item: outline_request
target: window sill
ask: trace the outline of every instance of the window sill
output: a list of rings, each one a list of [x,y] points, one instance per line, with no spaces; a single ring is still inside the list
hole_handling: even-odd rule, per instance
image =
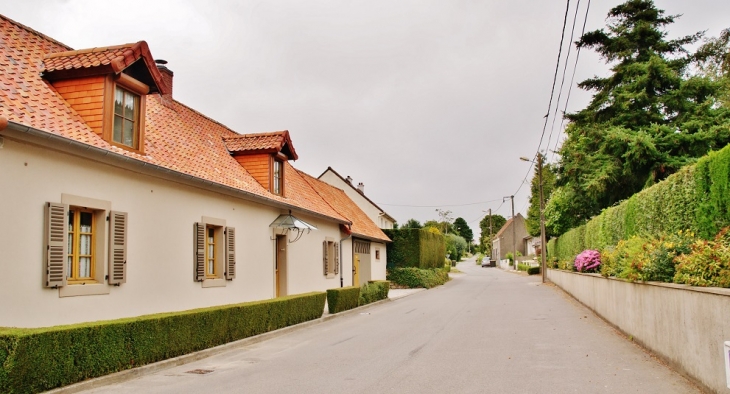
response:
[[[59,288],[59,298],[68,297],[80,296],[95,295],[106,295],[110,293],[110,286],[104,284],[100,284],[87,284],[83,285],[79,284],[73,284],[65,286]]]
[[[334,274],[327,274],[326,277],[326,279],[330,279],[335,278],[336,275]]]
[[[202,287],[204,288],[217,287],[225,287],[226,285],[226,280],[221,278],[216,278],[218,279],[206,279],[202,281]]]

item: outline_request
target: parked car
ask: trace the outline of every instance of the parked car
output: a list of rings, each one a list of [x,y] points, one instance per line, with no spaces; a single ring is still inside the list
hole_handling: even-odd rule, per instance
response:
[[[490,267],[490,259],[485,257],[481,261],[481,267]]]

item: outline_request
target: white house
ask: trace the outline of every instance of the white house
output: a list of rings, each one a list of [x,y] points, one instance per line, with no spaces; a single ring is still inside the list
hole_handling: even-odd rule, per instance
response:
[[[0,327],[39,327],[118,318],[243,302],[350,285],[370,279],[384,279],[384,256],[367,259],[367,273],[359,239],[382,244],[390,240],[340,190],[325,185],[289,164],[298,157],[288,131],[242,135],[173,99],[173,73],[162,63],[156,64],[145,42],[78,51],[0,15],[0,184],[2,228],[0,232]],[[353,274],[353,260],[359,259],[362,268]]]
[[[343,190],[347,195],[351,199],[368,215],[368,217],[382,229],[392,229],[396,220],[388,214],[365,195],[364,184],[360,182],[357,187],[353,186],[351,177],[344,178],[331,167],[328,167],[319,177],[319,179],[334,186]]]

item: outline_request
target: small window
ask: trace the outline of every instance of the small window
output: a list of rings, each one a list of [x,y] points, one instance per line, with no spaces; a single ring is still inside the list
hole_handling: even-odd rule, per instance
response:
[[[272,193],[279,195],[283,194],[282,193],[282,162],[278,160],[273,160],[273,172]]]
[[[115,87],[114,110],[114,116],[112,138],[114,142],[121,144],[134,149],[138,149],[139,143],[139,130],[140,96],[118,86]]]
[[[206,278],[217,278],[217,260],[216,245],[215,228],[211,226],[206,226],[206,269]]]
[[[323,269],[325,277],[331,278],[338,274],[339,274],[339,244],[333,241],[325,240],[323,243]]]
[[[94,211],[74,207],[70,207],[68,213],[68,238],[67,271],[66,269],[68,283],[94,280],[95,269],[94,258],[95,260],[94,246],[95,242]]]

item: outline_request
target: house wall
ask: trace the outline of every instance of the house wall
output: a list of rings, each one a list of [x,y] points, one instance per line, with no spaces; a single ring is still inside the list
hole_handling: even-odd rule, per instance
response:
[[[387,257],[386,244],[377,242],[371,242],[371,259],[370,272],[371,276],[370,280],[386,280],[386,271]],[[379,250],[380,254],[380,258],[376,260],[376,250]]]
[[[524,238],[527,234],[525,222],[521,216],[517,216],[517,220],[513,221],[498,238],[499,243],[496,250],[499,250],[499,256],[497,259],[506,259],[506,254],[512,252],[514,248],[512,243],[513,237],[513,231],[512,226],[515,226],[514,232],[516,237],[515,244],[516,250],[523,255],[526,255]]]
[[[0,289],[0,326],[38,327],[127,317],[272,298],[274,294],[274,251],[273,231],[268,226],[283,210],[276,208],[141,174],[63,153],[28,145],[6,138],[0,153],[0,216],[4,225],[0,227],[0,268],[4,274]],[[82,290],[78,285],[52,289],[43,287],[44,206],[46,202],[61,202],[63,194],[108,201],[112,210],[128,212],[127,282],[118,286],[100,285]],[[203,288],[200,282],[195,282],[193,272],[193,225],[205,216],[225,220],[226,226],[236,227],[237,276],[233,281],[224,281],[225,287]],[[303,219],[318,226],[318,230],[303,236],[298,242],[288,245],[288,294],[339,287],[339,279],[324,279],[321,244],[325,237],[340,239],[339,224],[303,215]],[[100,287],[107,294],[64,297],[59,296]],[[97,252],[97,258],[103,258],[106,271],[107,254]]]
[[[376,207],[361,194],[341,179],[341,178],[330,171],[327,171],[319,178],[323,181],[338,188],[342,189],[349,198],[380,228],[393,229],[393,223],[381,216],[381,210]]]

